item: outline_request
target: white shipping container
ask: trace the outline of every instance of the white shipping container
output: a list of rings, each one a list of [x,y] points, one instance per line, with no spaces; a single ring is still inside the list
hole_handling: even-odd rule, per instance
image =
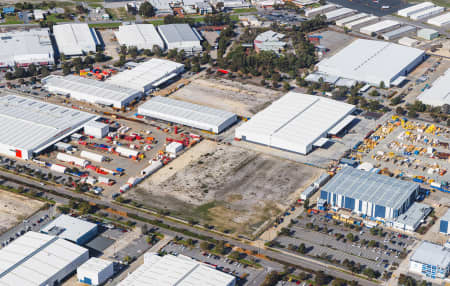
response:
[[[82,151],[80,155],[80,156],[84,158],[89,159],[96,162],[102,162],[106,159],[105,158],[103,155],[94,153],[92,152],[86,151]]]
[[[115,148],[116,152],[123,156],[127,157],[134,156],[138,156],[139,152],[140,151],[132,150],[129,149],[119,146]]]
[[[130,189],[130,185],[126,184],[120,187],[120,192],[125,192]]]
[[[97,183],[97,179],[94,177],[90,176],[86,178],[85,182],[88,184],[93,185]]]
[[[73,156],[66,154],[62,153],[58,153],[56,158],[61,161],[66,162],[72,163],[78,166],[85,167],[89,164],[89,161]]]
[[[163,165],[164,164],[160,161],[151,161],[151,164],[142,170],[141,171],[141,175],[145,177],[152,175],[155,172],[160,169]]]
[[[52,164],[50,168],[50,170],[60,173],[65,173],[65,172],[67,168],[64,166],[56,164]]]
[[[441,183],[437,182],[433,182],[430,184],[432,187],[436,187],[441,188]]]
[[[180,143],[178,142],[172,142],[166,146],[166,152],[171,154],[175,154],[175,155],[182,150],[184,146]]]
[[[110,181],[110,179],[106,177],[100,176],[98,178],[99,183],[101,183],[108,184]]]

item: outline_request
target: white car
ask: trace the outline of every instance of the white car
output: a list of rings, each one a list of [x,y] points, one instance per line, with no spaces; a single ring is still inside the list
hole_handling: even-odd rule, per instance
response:
[[[391,7],[387,5],[385,5],[380,8],[382,9],[388,9]]]

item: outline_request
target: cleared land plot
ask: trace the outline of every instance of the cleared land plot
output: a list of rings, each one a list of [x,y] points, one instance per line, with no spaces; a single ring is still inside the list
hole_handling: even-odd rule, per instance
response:
[[[268,105],[271,102],[281,96],[282,92],[273,91],[265,88],[247,84],[243,84],[238,82],[225,79],[218,80],[212,79],[205,79],[201,78],[195,80],[171,95],[170,97],[193,103],[199,104],[229,111],[242,116],[251,116]]]
[[[11,193],[6,191],[0,190],[0,233],[4,232],[19,222],[25,219],[35,212],[41,207],[44,206],[42,202]]]
[[[287,160],[277,158],[257,152],[243,149],[228,145],[220,145],[211,141],[203,141],[162,169],[141,184],[139,188],[126,194],[126,197],[141,202],[153,208],[169,210],[173,214],[189,219],[193,218],[204,224],[214,225],[218,229],[223,231],[227,230],[248,236],[254,234],[265,221],[272,218],[289,205],[301,192],[308,185],[321,174],[321,170]]]

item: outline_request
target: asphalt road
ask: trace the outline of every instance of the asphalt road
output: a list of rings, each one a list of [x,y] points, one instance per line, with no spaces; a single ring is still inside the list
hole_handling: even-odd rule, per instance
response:
[[[82,194],[73,192],[62,187],[59,187],[48,185],[43,186],[39,183],[30,179],[2,171],[0,171],[0,176],[13,180],[23,182],[31,186],[34,186],[39,189],[45,189],[55,191],[62,194],[81,199],[94,203],[108,206],[119,211],[135,214],[147,219],[158,219],[171,226],[187,229],[195,233],[208,236],[218,240],[225,240],[234,245],[245,249],[254,250],[258,252],[274,259],[316,271],[323,271],[327,274],[336,277],[348,280],[356,280],[361,285],[379,285],[376,283],[354,276],[336,268],[335,266],[310,258],[297,255],[282,251],[274,251],[266,249],[261,249],[236,240],[225,237],[221,235],[204,230],[199,229],[180,223],[178,223],[140,211],[131,209],[117,205],[111,202],[104,201]],[[136,221],[137,225],[142,225],[142,222]],[[173,236],[181,234],[172,232]]]

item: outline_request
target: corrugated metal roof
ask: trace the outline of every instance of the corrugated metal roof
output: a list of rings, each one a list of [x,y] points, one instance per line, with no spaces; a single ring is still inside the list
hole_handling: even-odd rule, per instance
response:
[[[408,209],[407,211],[399,216],[395,219],[395,222],[399,224],[403,224],[407,226],[410,226],[414,228],[417,227],[422,219],[431,212],[431,207],[425,204],[417,202],[414,202]]]
[[[152,85],[160,81],[165,78],[169,78],[172,74],[176,74],[181,71],[185,66],[182,64],[167,60],[153,58],[146,62],[140,64],[136,67],[132,69],[122,72],[112,77],[106,81],[120,86],[138,89],[142,91],[147,87]]]
[[[116,107],[120,107],[129,101],[140,96],[141,92],[137,90],[113,84],[113,83],[95,80],[73,75],[69,75],[64,77],[60,76],[51,75],[42,80],[45,88],[52,92],[64,93],[68,93],[77,100],[84,100],[93,103],[112,104]]]
[[[88,257],[88,250],[75,244],[59,238],[48,235],[35,232],[28,232],[5,247],[0,250],[0,285],[9,286],[15,285],[28,286],[36,286],[43,285],[50,278],[60,271],[67,267],[74,261],[83,256]]]
[[[90,272],[100,272],[108,267],[113,264],[113,262],[108,260],[92,257],[87,261],[79,267],[78,266],[77,272],[83,271]]]
[[[66,55],[78,55],[92,51],[92,52],[96,52],[96,46],[100,44],[98,38],[94,29],[89,28],[88,24],[84,23],[76,23],[71,24],[62,24],[53,26],[53,33],[60,53],[64,53]]]
[[[450,23],[450,12],[443,14],[436,17],[435,17],[428,19],[427,23],[438,26],[441,26],[446,25]]]
[[[355,12],[355,10],[348,8],[343,7],[336,10],[331,11],[324,14],[327,20],[328,19],[334,19],[338,17],[342,17],[343,15],[347,15]]]
[[[423,2],[400,10],[396,13],[401,16],[407,17],[412,14],[418,11],[419,11],[430,8],[435,6],[433,3],[429,2]]]
[[[450,104],[450,68],[445,73],[445,74],[440,77],[432,83],[430,88],[426,89],[417,99],[421,101],[426,104],[434,106],[441,106],[445,104]]]
[[[155,45],[160,47],[160,48],[164,49],[164,43],[153,24],[134,24],[132,25],[123,25],[119,27],[119,31],[115,31],[116,37],[120,45],[125,45],[129,47],[134,46],[140,49],[152,49]]]
[[[450,222],[450,209],[448,209],[446,213],[445,212],[444,216],[442,216],[440,220],[442,220]]]
[[[277,148],[293,151],[293,152],[304,153],[308,146],[326,135],[326,132],[332,128],[337,124],[346,116],[356,108],[352,105],[322,97],[292,92],[289,92],[281,98],[274,102],[268,107],[254,116],[247,122],[236,129],[236,137],[240,138],[245,137],[247,140]]]
[[[394,30],[388,32],[383,34],[382,36],[387,40],[392,39],[396,37],[400,37],[402,35],[406,33],[411,32],[416,30],[416,27],[408,25],[406,25]]]
[[[334,193],[347,197],[372,203],[378,205],[397,209],[401,207],[404,203],[419,187],[417,184],[396,179],[387,176],[361,170],[350,167],[345,167],[321,189],[327,192]]]
[[[86,221],[67,215],[62,214],[42,228],[41,232],[48,234],[57,236],[71,241],[76,242],[87,233],[97,228],[96,224]],[[57,227],[58,231],[55,231]]]
[[[449,267],[450,261],[450,250],[440,245],[432,243],[427,241],[423,241],[416,250],[409,260],[421,263],[440,267],[441,268],[445,268]]]
[[[2,131],[0,134],[0,143],[13,147],[36,151],[50,143],[65,136],[75,129],[80,128],[89,121],[98,117],[95,115],[40,101],[14,95],[7,95],[0,98],[0,121],[2,124]]]
[[[198,34],[194,32],[192,28],[187,24],[170,24],[166,25],[162,25],[158,26],[158,29],[161,34],[165,40],[166,42],[170,43],[174,42],[193,41],[200,41],[201,39]]]
[[[138,113],[144,115],[154,118],[165,120],[206,130],[216,130],[216,132],[221,132],[222,126],[228,122],[233,123],[237,120],[236,115],[230,112],[199,105],[164,97],[157,96],[147,101],[138,108]]]
[[[373,32],[377,32],[391,28],[396,26],[400,24],[398,21],[390,20],[385,20],[362,28],[359,30],[363,33],[369,34]]]
[[[142,265],[126,278],[117,286],[145,286],[149,285],[168,286],[229,286],[235,279],[233,276],[216,270],[211,267],[187,257],[181,256],[166,255],[161,257],[154,254],[150,258],[146,253],[145,263]]]
[[[404,46],[388,42],[362,39],[358,39],[331,57],[324,59],[317,64],[319,72],[339,76],[377,85],[383,80],[387,87],[399,74],[403,70],[420,57],[424,55],[424,51],[419,49]]]
[[[359,13],[355,15],[354,15],[338,20],[335,22],[337,26],[342,26],[347,23],[358,20],[364,18],[368,17],[369,15],[365,13]]]

